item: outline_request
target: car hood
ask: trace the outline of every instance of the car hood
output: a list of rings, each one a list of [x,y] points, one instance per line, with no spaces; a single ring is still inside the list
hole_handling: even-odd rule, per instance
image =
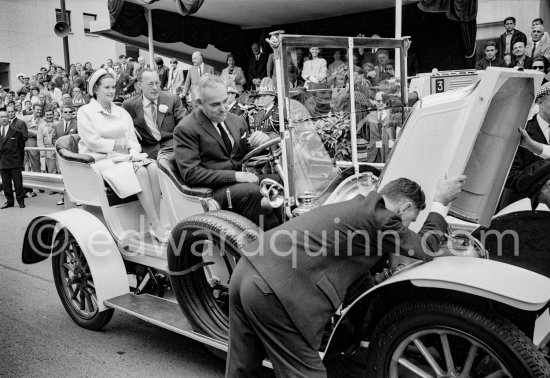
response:
[[[463,174],[467,175],[467,181],[460,196],[451,205],[450,214],[461,219],[488,226],[493,215],[521,138],[517,127],[525,127],[531,106],[544,75],[534,71],[523,72],[502,68],[489,68],[477,84],[457,90],[428,96],[415,104],[379,181],[380,188],[390,181],[402,177],[412,179],[421,185],[426,195],[426,209],[410,227],[414,230],[419,230],[428,214],[438,181],[443,178]]]

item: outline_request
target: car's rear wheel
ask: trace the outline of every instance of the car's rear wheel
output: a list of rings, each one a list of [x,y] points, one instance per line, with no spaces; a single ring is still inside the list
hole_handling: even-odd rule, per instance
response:
[[[182,310],[195,331],[223,342],[228,342],[229,328],[228,312],[229,308],[229,280],[240,256],[239,248],[254,236],[251,232],[258,228],[253,223],[236,214],[225,211],[218,211],[191,217],[179,223],[172,232],[172,240],[168,248],[168,261],[173,289]]]
[[[52,268],[56,289],[63,305],[69,315],[75,323],[84,328],[92,330],[98,330],[103,327],[111,320],[114,310],[99,311],[94,282],[87,260],[80,246],[72,234],[66,230],[62,230],[56,237],[54,246],[54,252],[52,258]]]
[[[385,316],[376,327],[368,351],[366,376],[385,378],[435,377],[550,377],[550,367],[542,355],[525,335],[513,324],[501,316],[484,314],[460,305],[445,302],[416,300],[398,305]]]

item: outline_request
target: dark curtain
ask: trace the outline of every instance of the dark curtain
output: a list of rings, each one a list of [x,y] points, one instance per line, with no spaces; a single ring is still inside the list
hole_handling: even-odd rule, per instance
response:
[[[204,0],[174,0],[175,3],[179,13],[181,16],[185,16],[196,13],[202,5],[204,2]]]
[[[478,0],[423,0],[418,3],[418,8],[423,11],[428,12],[445,12],[447,17],[451,20],[460,22],[460,28],[464,50],[464,68],[473,68],[475,64],[476,41],[477,29],[476,19],[478,6]]]
[[[152,10],[153,30],[154,40],[165,43],[182,42],[193,47],[200,49],[204,49],[210,44],[222,51],[236,51],[241,48],[241,31],[239,27],[223,23],[212,21],[190,16],[183,17],[179,14],[162,10]],[[115,22],[111,28],[113,30],[132,37],[143,35],[148,36],[147,22],[145,16],[145,8],[129,2],[125,2],[120,10]],[[120,0],[109,0],[113,2]]]

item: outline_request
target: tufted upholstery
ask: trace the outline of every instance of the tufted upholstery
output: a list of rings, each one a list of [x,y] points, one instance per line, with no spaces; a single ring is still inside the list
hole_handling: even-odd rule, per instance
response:
[[[171,147],[167,147],[160,150],[157,157],[157,162],[160,170],[167,175],[178,189],[184,194],[204,198],[208,198],[212,197],[213,193],[212,189],[199,187],[190,187],[184,183],[182,179],[174,157],[173,148]]]
[[[55,146],[58,154],[64,159],[68,161],[90,164],[95,162],[95,160],[92,156],[78,153],[78,143],[81,137],[77,134],[71,134],[61,137],[56,141]]]

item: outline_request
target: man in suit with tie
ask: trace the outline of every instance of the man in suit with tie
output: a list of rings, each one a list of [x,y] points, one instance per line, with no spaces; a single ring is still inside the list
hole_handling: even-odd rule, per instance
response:
[[[168,75],[168,79],[167,84],[165,90],[173,94],[177,95],[181,92],[184,81],[184,77],[183,70],[178,67],[178,61],[175,59],[171,59],[170,63],[171,67]]]
[[[182,91],[182,96],[189,96],[189,103],[193,103],[195,100],[195,90],[200,77],[208,73],[210,74],[214,74],[214,68],[211,66],[204,63],[202,54],[200,51],[196,51],[192,54],[192,58],[193,66],[188,71],[187,75]]]
[[[73,119],[73,114],[74,108],[69,105],[62,105],[61,110],[61,120],[54,125],[54,130],[52,138],[52,144],[55,145],[57,139],[63,136],[73,134],[78,134],[77,121],[74,117]]]
[[[258,88],[260,85],[262,79],[267,76],[267,67],[268,55],[261,53],[259,44],[255,42],[252,46],[252,50],[253,54],[249,61],[248,76],[248,82],[252,83],[252,89]]]
[[[517,151],[505,184],[505,189],[503,192],[499,207],[502,208],[522,198],[516,187],[518,178],[526,167],[540,160],[550,158],[550,147],[549,143],[550,137],[550,83],[546,83],[537,91],[536,101],[539,105],[539,113],[528,122],[524,130],[520,131],[522,138],[521,144]],[[536,148],[530,147],[534,144]]]
[[[24,151],[26,138],[25,131],[10,125],[7,112],[1,109],[0,114],[0,176],[2,180],[3,188],[6,199],[6,203],[0,208],[3,209],[15,206],[14,202],[12,184],[15,189],[15,195],[20,208],[26,207],[24,203],[25,193],[23,187],[22,173],[24,166]]]
[[[124,96],[130,94],[132,91],[133,84],[131,78],[126,74],[122,71],[122,67],[120,62],[115,62],[113,65],[113,69],[115,73],[115,97]]]
[[[267,356],[272,363],[276,377],[326,377],[327,373],[319,353],[325,327],[341,304],[349,287],[361,277],[373,282],[369,271],[380,258],[382,252],[391,252],[427,261],[432,259],[447,228],[446,216],[450,202],[458,197],[466,176],[457,177],[439,182],[431,211],[418,235],[407,228],[426,206],[424,193],[418,184],[404,177],[390,182],[378,192],[372,191],[365,195],[359,194],[350,200],[318,207],[267,232],[244,247],[243,253],[231,277],[229,315],[230,330],[226,372],[226,378],[261,376],[262,361]]]
[[[273,214],[271,210],[264,210],[261,205],[263,196],[259,192],[259,177],[252,173],[242,171],[242,159],[246,154],[248,146],[256,147],[270,140],[268,136],[260,132],[256,132],[249,136],[247,124],[242,117],[228,113],[228,96],[226,86],[221,78],[213,75],[204,75],[197,84],[197,108],[178,125],[174,131],[174,155],[183,180],[187,185],[213,188],[214,196],[223,209],[230,209],[261,225],[262,215],[267,217],[265,225],[269,226]]]
[[[534,59],[535,58],[543,56],[548,59],[550,59],[550,44],[541,40],[544,34],[544,29],[542,25],[533,26],[531,34],[532,40],[526,47],[526,55]]]
[[[131,77],[133,73],[133,64],[129,62],[124,54],[121,54],[119,57],[119,61],[121,65],[121,72],[128,76],[129,77]]]
[[[160,81],[157,72],[149,68],[145,68],[139,73],[135,84],[142,93],[142,95],[133,97],[124,101],[122,106],[132,117],[135,128],[138,134],[138,139],[142,147],[142,151],[148,154],[149,158],[156,159],[160,148],[172,146],[174,127],[186,116],[186,111],[182,106],[181,100],[176,96],[161,90]]]

